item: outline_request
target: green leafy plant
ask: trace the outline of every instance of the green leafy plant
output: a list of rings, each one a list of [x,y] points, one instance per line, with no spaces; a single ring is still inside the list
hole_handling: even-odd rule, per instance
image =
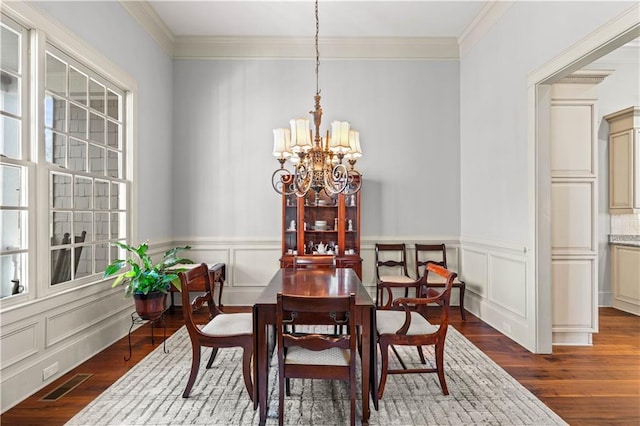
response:
[[[107,278],[114,275],[128,265],[129,269],[117,275],[112,287],[125,284],[125,295],[130,296],[136,293],[148,294],[150,292],[159,291],[167,293],[172,282],[177,289],[181,291],[180,281],[177,274],[187,269],[174,267],[179,264],[193,264],[192,260],[177,256],[180,252],[190,249],[190,246],[175,247],[165,252],[161,261],[155,264],[147,253],[148,246],[146,242],[136,247],[120,242],[112,243],[132,254],[126,260],[120,259],[116,260],[106,267],[102,278]]]

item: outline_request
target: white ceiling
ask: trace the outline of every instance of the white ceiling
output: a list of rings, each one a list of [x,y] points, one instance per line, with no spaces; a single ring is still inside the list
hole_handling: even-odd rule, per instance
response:
[[[483,0],[455,0],[441,1],[419,0],[410,1],[390,0],[319,0],[320,37],[459,37],[487,2]],[[273,37],[313,37],[315,33],[314,0],[256,0],[163,1],[151,0],[149,3],[175,36],[240,37],[244,36]]]

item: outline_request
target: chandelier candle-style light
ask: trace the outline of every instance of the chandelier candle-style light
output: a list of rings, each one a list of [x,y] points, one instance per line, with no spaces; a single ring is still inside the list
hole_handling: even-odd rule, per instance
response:
[[[319,57],[318,37],[319,31],[318,0],[315,5],[316,32],[315,37],[316,59],[316,90],[314,110],[309,113],[313,115],[315,134],[311,132],[309,119],[290,119],[290,129],[284,128],[274,129],[274,142],[273,153],[280,163],[280,167],[272,174],[272,184],[277,193],[304,197],[311,188],[318,194],[323,190],[330,196],[340,193],[353,194],[359,191],[361,186],[360,174],[355,168],[355,163],[362,155],[358,131],[350,129],[350,123],[345,121],[332,121],[331,126],[331,138],[328,130],[325,138],[320,136],[320,128],[323,111],[320,102],[321,97],[318,83]],[[293,172],[284,167],[288,159],[294,167]],[[349,162],[349,169],[342,163],[345,158]]]

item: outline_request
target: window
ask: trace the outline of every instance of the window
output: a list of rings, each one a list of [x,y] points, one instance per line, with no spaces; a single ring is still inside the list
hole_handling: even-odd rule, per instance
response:
[[[118,256],[118,249],[110,245],[114,241],[127,239],[130,216],[127,202],[131,184],[126,175],[127,149],[125,111],[126,92],[99,71],[87,65],[90,61],[68,54],[62,47],[46,42],[46,31],[33,32],[2,13],[0,37],[2,52],[0,63],[0,281],[0,298],[24,294],[37,297],[33,289],[62,289],[99,280],[105,267]],[[41,70],[42,86],[34,70]]]
[[[0,41],[2,48],[0,59],[0,233],[0,298],[26,292],[26,275],[27,265],[30,258],[27,236],[29,213],[27,185],[30,167],[27,146],[27,122],[26,113],[28,109],[27,100],[27,30],[11,20],[3,16],[0,25]]]
[[[126,238],[126,196],[127,190],[123,167],[124,150],[123,123],[123,91],[53,46],[48,45],[46,51],[44,109],[44,150],[49,179],[50,281],[52,285],[79,279],[101,273],[110,262],[117,257],[117,248],[110,245],[111,241]]]

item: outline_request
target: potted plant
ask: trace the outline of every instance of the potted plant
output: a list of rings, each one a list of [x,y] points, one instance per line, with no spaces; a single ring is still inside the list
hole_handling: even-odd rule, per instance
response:
[[[181,264],[192,264],[192,260],[177,256],[180,252],[190,249],[190,246],[175,247],[165,252],[160,262],[154,264],[147,252],[149,245],[145,242],[136,247],[120,242],[112,243],[132,254],[126,260],[120,259],[116,260],[106,267],[102,278],[111,277],[129,264],[129,269],[117,275],[112,288],[121,284],[125,286],[125,296],[133,296],[137,313],[143,319],[154,320],[160,317],[165,307],[166,296],[172,284],[181,292],[181,286],[177,274],[187,269],[174,266]]]

